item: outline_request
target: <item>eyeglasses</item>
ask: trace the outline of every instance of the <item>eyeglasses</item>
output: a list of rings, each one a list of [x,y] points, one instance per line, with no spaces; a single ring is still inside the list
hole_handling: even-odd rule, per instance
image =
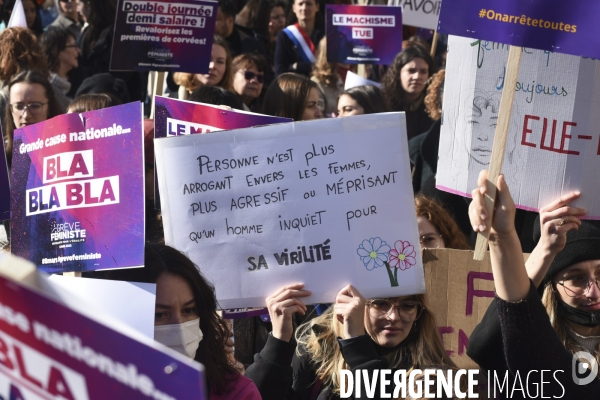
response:
[[[19,103],[10,104],[10,108],[12,113],[16,115],[21,115],[26,109],[31,115],[36,115],[42,112],[44,106],[49,103],[36,102],[32,102],[27,104]]]
[[[425,235],[419,237],[419,239],[420,243],[423,248],[427,248],[431,249],[438,248],[443,244],[443,235],[434,233],[430,233]]]
[[[258,74],[251,71],[243,70],[238,70],[239,73],[243,73],[245,79],[250,81],[256,77],[256,79],[260,84],[264,83],[264,74]]]
[[[366,301],[366,305],[369,307],[369,312],[372,317],[379,319],[386,319],[395,308],[398,312],[400,319],[405,322],[414,322],[419,318],[425,308],[423,304],[417,301],[402,301],[396,304],[386,299],[374,299]]]
[[[566,294],[570,297],[574,298],[578,298],[588,294],[591,289],[592,281],[597,287],[600,291],[600,277],[591,278],[583,276],[578,275],[576,276],[570,277],[561,281],[557,281],[556,283],[564,287]]]

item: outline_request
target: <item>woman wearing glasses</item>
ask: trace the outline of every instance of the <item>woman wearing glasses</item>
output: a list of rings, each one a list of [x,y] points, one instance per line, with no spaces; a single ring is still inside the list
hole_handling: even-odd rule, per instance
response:
[[[541,227],[541,239],[528,260],[528,266],[524,264],[519,240],[514,225],[515,207],[503,175],[497,181],[498,193],[490,237],[490,255],[496,290],[496,300],[486,314],[487,326],[480,324],[471,337],[468,354],[484,369],[510,369],[514,374],[516,370],[523,376],[534,370],[562,371],[547,383],[544,392],[547,397],[579,398],[596,398],[600,390],[600,380],[596,378],[586,385],[576,384],[573,379],[597,374],[600,355],[600,228],[596,223],[578,219],[586,213],[585,209],[567,206],[581,195],[577,192],[566,195],[540,211]],[[477,189],[472,192],[473,201],[470,207],[470,220],[476,231],[484,230],[489,220],[483,206],[486,189]],[[477,185],[482,188],[487,178],[487,171],[482,171]],[[590,357],[581,364],[582,352],[587,352]],[[537,265],[533,269],[530,261],[533,257]],[[580,374],[590,368],[589,373]]]
[[[264,349],[255,358],[255,363],[247,369],[246,375],[254,380],[264,399],[335,399],[340,397],[340,370],[367,370],[371,372],[377,369],[400,369],[423,368],[434,364],[451,368],[455,366],[446,353],[437,330],[434,316],[428,308],[425,295],[415,295],[384,299],[366,299],[351,285],[344,287],[337,295],[335,304],[323,314],[298,327],[295,337],[298,347],[294,344],[292,317],[295,312],[303,314],[307,311],[302,298],[310,295],[310,291],[303,290],[303,284],[294,284],[282,288],[267,299],[273,330]],[[375,393],[379,396],[380,390],[377,386]]]
[[[233,90],[242,101],[246,110],[257,112],[261,107],[261,103],[260,98],[262,94],[265,80],[265,73],[268,67],[266,62],[262,56],[250,53],[246,53],[236,57],[233,61],[232,65],[233,77]]]
[[[13,141],[14,130],[22,127],[40,122],[61,114],[60,106],[56,100],[52,86],[46,77],[42,74],[36,71],[23,71],[15,76],[10,82],[8,86],[9,94],[9,101],[5,111],[4,126],[6,138],[5,148],[8,162],[10,168],[12,155]]]

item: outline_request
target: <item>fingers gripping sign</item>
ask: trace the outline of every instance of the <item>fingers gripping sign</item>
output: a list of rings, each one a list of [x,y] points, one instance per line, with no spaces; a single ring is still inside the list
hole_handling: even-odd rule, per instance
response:
[[[577,230],[581,224],[580,216],[584,216],[587,212],[585,208],[573,207],[567,205],[580,197],[581,193],[577,191],[562,196],[548,205],[540,209],[540,221],[541,233],[540,244],[547,254],[555,255],[563,249],[566,243],[566,234],[571,230]]]
[[[337,295],[334,309],[334,314],[339,322],[343,324],[343,328],[344,338],[347,339],[359,336],[365,334],[365,300],[358,290],[351,285],[348,285],[341,290]]]
[[[293,333],[293,322],[292,318],[294,313],[298,312],[304,316],[307,308],[301,298],[306,297],[311,295],[311,291],[307,290],[303,290],[304,284],[297,283],[284,286],[278,290],[266,299],[267,306],[273,327],[272,335],[281,340],[289,342]]]
[[[494,205],[495,209],[493,221],[486,205],[489,187],[486,183],[488,180],[488,170],[482,170],[478,179],[478,188],[472,191],[473,200],[469,207],[469,215],[471,223],[475,232],[485,232],[489,231],[490,235],[501,233],[507,233],[514,228],[515,206],[503,175],[499,175],[496,182],[496,199]]]

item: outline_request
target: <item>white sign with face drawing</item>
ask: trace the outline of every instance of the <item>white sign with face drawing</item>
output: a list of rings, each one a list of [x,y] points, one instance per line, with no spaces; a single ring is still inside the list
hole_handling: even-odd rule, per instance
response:
[[[502,171],[505,175],[515,202],[519,208],[536,211],[562,194],[581,189],[582,195],[576,205],[587,208],[589,218],[600,219],[600,194],[598,182],[600,167],[600,67],[597,61],[574,56],[524,48],[516,89]],[[449,44],[436,184],[439,189],[467,196],[475,188],[479,172],[489,166],[504,79],[509,45],[451,36]]]

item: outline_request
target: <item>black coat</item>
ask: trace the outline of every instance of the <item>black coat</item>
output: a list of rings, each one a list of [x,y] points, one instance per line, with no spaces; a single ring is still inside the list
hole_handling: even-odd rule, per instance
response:
[[[274,59],[275,65],[275,73],[277,76],[286,72],[292,72],[304,75],[310,77],[313,65],[312,63],[303,61],[298,49],[296,46],[283,30],[277,34]],[[310,36],[310,38],[315,46],[316,47],[324,36],[324,32],[322,30],[315,28]],[[298,63],[296,69],[292,68],[294,63]]]

